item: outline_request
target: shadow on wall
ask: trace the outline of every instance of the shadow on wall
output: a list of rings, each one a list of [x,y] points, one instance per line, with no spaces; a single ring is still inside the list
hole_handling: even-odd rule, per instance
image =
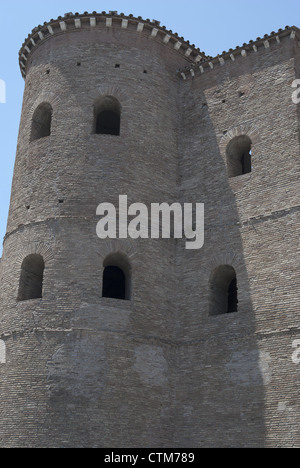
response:
[[[245,134],[231,141],[225,154],[221,155],[215,130],[222,127],[222,116],[210,114],[203,88],[203,83],[194,82],[192,91],[185,84],[182,90],[182,97],[185,104],[182,123],[182,158],[180,170],[182,202],[205,203],[205,244],[201,250],[192,252],[178,246],[181,253],[178,269],[181,286],[178,304],[178,328],[177,339],[180,344],[177,356],[176,398],[177,404],[176,443],[183,446],[210,447],[263,447],[265,442],[264,405],[264,387],[269,377],[268,356],[260,352],[255,334],[255,319],[248,274],[249,261],[246,257],[247,238],[238,225],[240,219],[236,203],[236,196],[230,185],[230,177],[248,177],[251,170],[251,139]]]

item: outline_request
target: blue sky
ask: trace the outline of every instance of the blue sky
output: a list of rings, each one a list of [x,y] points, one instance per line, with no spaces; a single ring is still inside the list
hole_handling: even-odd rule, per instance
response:
[[[0,153],[0,257],[2,253],[2,240],[5,235],[10,196],[11,186],[24,84],[18,66],[18,52],[24,40],[34,27],[48,20],[62,16],[67,12],[102,11],[116,10],[123,13],[158,20],[164,25],[198,47],[208,55],[214,56],[256,38],[285,27],[294,25],[300,27],[300,0],[191,0],[187,2],[176,0],[94,0],[53,0],[49,3],[38,0],[12,0],[8,1],[0,0],[0,32],[1,46],[0,80],[5,80],[7,100],[6,104],[0,104],[0,136],[1,140]]]

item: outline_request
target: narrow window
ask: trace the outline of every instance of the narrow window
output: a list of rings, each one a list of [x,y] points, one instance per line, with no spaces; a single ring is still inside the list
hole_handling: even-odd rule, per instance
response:
[[[98,99],[94,106],[94,133],[97,134],[113,135],[117,136],[121,135],[120,134],[121,106],[118,100],[111,96],[106,96]]]
[[[130,300],[130,291],[131,287],[130,280],[130,266],[128,261],[126,257],[122,254],[118,253],[119,254],[112,254],[106,258],[104,264],[102,292],[102,297],[115,299],[126,300]]]
[[[210,281],[210,315],[218,315],[236,312],[238,311],[238,293],[236,273],[233,267],[228,265],[221,265],[213,271]]]
[[[43,283],[44,271],[45,265],[42,256],[35,254],[27,256],[22,264],[20,280],[18,297],[18,301],[24,301],[32,299],[42,298]]]
[[[30,141],[38,140],[45,137],[50,136],[51,132],[52,112],[52,106],[48,103],[42,103],[35,111],[32,120],[31,132],[31,136]]]
[[[125,300],[126,282],[125,274],[119,267],[115,266],[108,266],[104,269],[103,280],[103,297],[119,299]]]
[[[245,174],[250,173],[252,169],[251,152],[251,147],[252,143],[249,137],[245,135],[241,135],[232,139],[229,143],[226,150],[228,177],[234,177]]]
[[[249,151],[247,151],[243,154],[241,162],[242,166],[242,174],[250,173],[252,168],[251,165],[252,164],[251,157],[251,150]]]
[[[228,288],[228,294],[227,309],[227,313],[237,312],[237,307],[238,303],[237,298],[237,283],[236,276],[231,282]]]

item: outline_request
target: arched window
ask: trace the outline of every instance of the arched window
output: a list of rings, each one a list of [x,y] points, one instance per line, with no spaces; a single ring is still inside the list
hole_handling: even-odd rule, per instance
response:
[[[131,279],[130,266],[128,261],[125,255],[118,253],[109,255],[105,260],[104,264],[102,292],[102,297],[109,298],[125,300],[130,300],[131,288]]]
[[[210,281],[210,315],[218,315],[236,312],[238,311],[238,293],[236,273],[233,267],[228,265],[221,265],[214,270],[211,276]]]
[[[121,107],[121,106],[118,100],[112,96],[105,96],[99,98],[96,102],[94,106],[94,126],[93,133],[98,134],[112,135],[119,136],[120,134]]]
[[[32,299],[42,298],[43,283],[44,271],[45,266],[44,261],[41,255],[36,254],[32,254],[25,258],[22,264],[20,280],[18,297],[18,301],[24,301]]]
[[[252,143],[249,137],[245,135],[241,135],[232,139],[228,144],[226,152],[227,161],[228,177],[234,177],[248,173],[252,171],[251,150]]]
[[[35,111],[32,119],[31,136],[30,140],[33,141],[45,137],[50,136],[51,132],[52,112],[53,114],[52,106],[48,103],[41,103]]]

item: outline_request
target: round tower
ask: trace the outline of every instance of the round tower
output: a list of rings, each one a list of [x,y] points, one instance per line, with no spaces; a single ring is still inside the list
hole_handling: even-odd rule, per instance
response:
[[[118,206],[119,195],[128,195],[128,203],[174,202],[177,198],[178,156],[177,136],[181,123],[178,117],[178,91],[181,84],[175,70],[200,61],[204,56],[200,51],[157,22],[110,12],[95,13],[67,14],[35,28],[25,41],[20,52],[20,65],[25,87],[8,222],[1,265],[1,310],[0,319],[1,359],[0,402],[1,412],[0,438],[2,447],[54,447],[169,446],[173,441],[172,423],[175,413],[172,395],[174,391],[172,340],[175,329],[173,322],[176,303],[174,288],[176,276],[174,267],[175,243],[171,240],[114,239],[100,240],[96,234],[96,207],[104,201]]]

